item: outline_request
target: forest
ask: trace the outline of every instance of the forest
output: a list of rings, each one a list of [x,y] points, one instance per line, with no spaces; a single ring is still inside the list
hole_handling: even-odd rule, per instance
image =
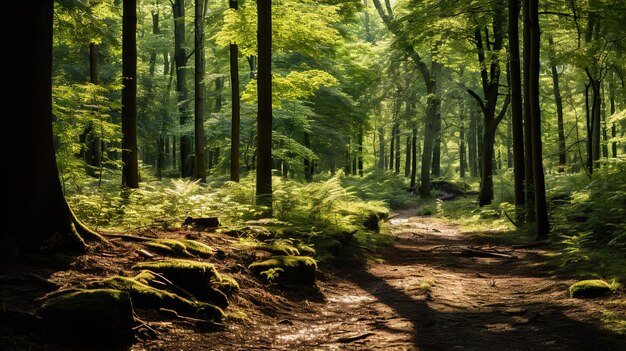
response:
[[[7,62],[3,67],[3,173],[8,192],[2,215],[8,223],[0,233],[0,350],[626,350],[626,4],[624,0],[42,0],[8,2],[4,8],[16,20],[3,22]]]

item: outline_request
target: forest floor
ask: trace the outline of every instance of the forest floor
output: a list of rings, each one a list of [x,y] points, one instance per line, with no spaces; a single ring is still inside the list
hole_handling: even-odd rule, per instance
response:
[[[318,289],[284,290],[266,287],[247,273],[236,259],[224,262],[223,269],[239,280],[242,289],[233,298],[227,310],[229,317],[222,328],[201,328],[185,322],[166,320],[149,311],[136,311],[158,333],[158,337],[120,347],[116,350],[445,350],[626,350],[626,337],[611,332],[599,322],[608,310],[626,316],[626,306],[623,295],[589,299],[571,299],[567,288],[575,281],[557,275],[546,262],[546,248],[519,248],[499,240],[463,231],[456,225],[444,219],[413,216],[416,210],[399,212],[387,225],[396,240],[377,260],[320,272]],[[72,270],[37,272],[58,284],[124,272],[136,258],[126,245],[113,251],[82,256]],[[47,343],[41,335],[21,332],[0,327],[0,350],[82,350],[85,346],[65,347]],[[29,310],[34,298],[42,293],[34,285],[12,284],[0,293],[0,302]],[[228,237],[214,237],[211,245],[228,244]],[[10,275],[5,271],[0,274],[6,280]],[[487,257],[480,257],[482,252],[488,252]],[[477,249],[467,253],[466,248]]]

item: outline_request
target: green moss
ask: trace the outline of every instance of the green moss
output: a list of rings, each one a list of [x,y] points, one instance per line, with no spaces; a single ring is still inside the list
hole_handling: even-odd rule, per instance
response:
[[[214,252],[213,248],[212,248],[207,245],[194,240],[178,239],[157,239],[143,243],[148,247],[157,251],[176,256],[185,256],[189,257],[195,255],[206,257],[212,256]]]
[[[137,277],[132,278],[117,276],[102,281],[102,285],[106,287],[126,291],[130,293],[135,304],[141,307],[174,309],[182,314],[194,316],[199,316],[216,320],[222,320],[224,316],[223,311],[218,307],[207,303],[191,301],[169,291],[158,289],[148,285],[145,281],[151,276],[153,281],[156,276],[152,273],[148,271],[142,271]]]
[[[252,263],[248,268],[256,274],[262,277],[262,273],[272,270],[272,272],[278,272],[278,280],[304,284],[313,284],[315,280],[315,275],[317,268],[316,262],[313,258],[304,256],[275,256],[267,260]]]
[[[214,288],[211,282],[215,281],[219,282],[223,280],[217,272],[214,266],[210,263],[178,259],[165,259],[167,260],[153,261],[140,263],[134,266],[133,269],[146,269],[163,274],[168,280],[184,289],[193,295],[199,300],[211,302],[220,306],[226,306],[228,303],[226,296],[222,291]]]
[[[37,313],[42,317],[46,327],[72,340],[77,339],[91,340],[96,339],[109,342],[122,340],[132,336],[132,329],[134,325],[133,311],[129,293],[115,289],[96,289],[92,290],[82,290],[59,295],[46,300]]]
[[[227,295],[231,295],[240,289],[239,285],[237,281],[233,278],[229,276],[223,275],[219,275],[220,280],[215,280],[215,279],[211,281],[211,286],[215,289],[220,291]]]
[[[611,286],[606,282],[601,280],[584,280],[576,283],[570,286],[569,290],[571,298],[578,298],[595,297],[604,295],[608,293],[612,290]]]

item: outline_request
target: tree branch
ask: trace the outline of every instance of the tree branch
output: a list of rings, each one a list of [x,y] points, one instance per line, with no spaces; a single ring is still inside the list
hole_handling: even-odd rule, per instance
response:
[[[469,89],[466,92],[476,99],[483,113],[486,113],[487,110],[485,105],[484,102],[481,97],[476,94],[473,90]]]
[[[496,128],[503,119],[506,114],[511,98],[510,94],[506,94],[505,99],[503,103],[502,108],[495,120],[494,126],[494,130]]]

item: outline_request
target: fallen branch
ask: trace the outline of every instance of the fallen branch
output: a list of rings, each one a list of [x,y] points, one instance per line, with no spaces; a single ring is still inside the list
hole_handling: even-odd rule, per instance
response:
[[[470,247],[468,247],[463,249],[459,254],[467,256],[486,257],[509,258],[516,258],[518,257],[512,255],[498,252],[487,251]]]
[[[27,275],[30,279],[42,286],[50,290],[55,290],[59,288],[57,284],[52,282],[41,276],[31,272],[30,271]]]
[[[375,333],[368,332],[370,333],[361,334],[356,336],[348,337],[342,337],[337,339],[337,342],[342,343],[349,343],[363,339],[367,338],[367,337],[375,335]]]
[[[154,240],[154,238],[149,238],[132,235],[126,234],[102,234],[105,236],[115,238],[120,238],[129,241],[144,242]]]

